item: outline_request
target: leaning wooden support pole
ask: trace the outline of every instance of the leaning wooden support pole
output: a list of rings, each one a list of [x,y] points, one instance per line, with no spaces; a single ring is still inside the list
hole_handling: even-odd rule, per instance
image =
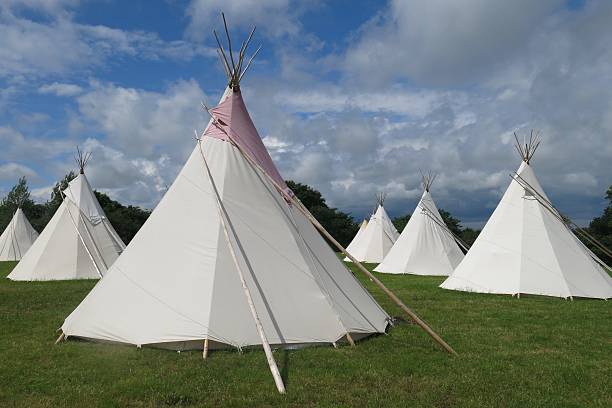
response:
[[[380,288],[419,326],[440,345],[451,354],[457,355],[453,348],[449,345],[409,308],[390,290],[377,278],[349,253],[346,250],[312,215],[303,205],[303,204],[293,197],[291,197],[292,202],[296,204],[296,206],[311,222],[316,228],[346,256],[372,281]]]
[[[265,352],[270,370],[272,374],[279,393],[285,394],[285,387],[280,372],[273,356],[271,348],[266,336],[261,322],[257,313],[251,293],[248,287],[241,267],[231,241],[227,225],[225,219],[227,215],[207,161],[201,146],[201,141],[198,141],[199,148],[216,201],[220,222],[229,251],[237,272],[253,319]]]
[[[349,344],[353,347],[355,347],[355,343],[350,334],[350,333],[347,332],[346,335],[347,340]]]
[[[65,339],[65,334],[62,332],[58,338],[55,342],[55,344],[57,344],[61,342],[61,341]]]
[[[261,165],[254,160],[248,152],[246,152],[240,144],[236,142],[232,136],[232,132],[228,132],[216,119],[208,107],[204,107],[211,117],[212,124],[214,125],[227,136],[229,141],[240,151],[242,155],[248,162],[271,182],[284,198],[294,204],[297,209],[314,225],[317,230],[331,242],[345,255],[372,281],[380,288],[418,325],[431,337],[446,350],[453,355],[458,355],[449,345],[409,308],[390,290],[355,258],[327,231],[301,202],[293,195],[287,192],[287,190],[281,186],[263,169]]]

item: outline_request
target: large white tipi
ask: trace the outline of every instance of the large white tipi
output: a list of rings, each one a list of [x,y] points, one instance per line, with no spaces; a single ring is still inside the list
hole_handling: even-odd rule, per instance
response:
[[[19,261],[32,245],[39,235],[37,231],[32,227],[24,213],[19,206],[13,216],[10,222],[0,237],[0,261]]]
[[[378,272],[396,274],[435,275],[449,276],[464,256],[458,244],[458,240],[449,229],[440,215],[429,190],[435,178],[430,174],[423,176],[423,183],[424,191],[418,204],[401,234],[385,258],[374,270]]]
[[[612,297],[612,280],[597,262],[595,255],[583,245],[565,223],[562,217],[552,205],[539,183],[529,162],[539,143],[533,135],[524,146],[516,142],[523,160],[496,209],[464,259],[441,287],[447,289],[475,292],[518,295],[523,294],[545,295],[564,298],[581,297],[606,299]]]
[[[360,227],[360,229],[347,248],[347,251],[360,262],[379,263],[383,260],[399,236],[398,232],[390,219],[383,206],[384,198],[383,194],[377,195],[377,209],[370,218],[362,232]],[[351,261],[347,256],[344,261]]]
[[[213,117],[176,179],[144,225],[105,276],[74,311],[68,316],[62,326],[64,336],[135,345],[148,345],[181,350],[218,348],[263,346],[280,392],[284,391],[269,345],[288,347],[349,341],[385,331],[390,318],[336,256],[311,223],[281,192],[291,194],[271,159],[246,109],[239,85],[244,72],[242,51],[238,62],[227,70],[229,85],[218,106],[209,111]]]
[[[62,193],[63,201],[39,237],[8,277],[12,280],[26,281],[47,280],[95,279],[102,277],[123,250],[125,246],[106,217],[96,198],[84,173],[84,169],[88,156],[84,156],[79,153],[80,174],[71,181]]]

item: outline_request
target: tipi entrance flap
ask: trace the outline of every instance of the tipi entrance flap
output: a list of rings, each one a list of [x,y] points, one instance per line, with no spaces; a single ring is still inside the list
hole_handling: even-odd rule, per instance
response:
[[[225,142],[226,148],[230,149],[227,153],[227,177],[222,199],[226,211],[234,248],[240,253],[241,268],[244,272],[259,315],[270,343],[296,343],[331,342],[343,335],[346,331],[338,320],[336,311],[328,301],[316,274],[316,267],[308,255],[301,251],[300,244],[303,240],[292,221],[290,208],[282,197],[263,175],[259,174],[242,156],[238,150]],[[219,262],[224,261],[229,272],[222,272],[218,263],[215,285],[222,279],[233,279],[234,283],[224,284],[236,288],[240,287],[230,260],[219,257]],[[213,320],[218,302],[228,303],[220,298],[219,302],[213,299]],[[203,143],[205,147],[217,141],[205,138]],[[213,297],[222,296],[223,291],[215,289]],[[207,162],[216,160],[207,154]],[[244,296],[238,291],[237,297]]]
[[[346,268],[316,230],[308,219],[291,205],[291,211],[296,225],[302,238],[302,252],[306,254],[304,259],[312,259],[314,266],[312,270],[336,312],[339,316],[343,326],[350,332],[370,332],[375,331],[381,333],[385,331],[389,317],[352,273],[348,273]],[[364,293],[368,298],[360,296]]]

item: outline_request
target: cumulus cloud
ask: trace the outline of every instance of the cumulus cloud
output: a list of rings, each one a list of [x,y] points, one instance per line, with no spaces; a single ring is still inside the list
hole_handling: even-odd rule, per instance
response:
[[[184,158],[193,146],[194,129],[203,130],[208,120],[199,105],[208,98],[195,80],[180,80],[171,84],[162,92],[147,91],[142,89],[128,88],[106,83],[93,83],[92,88],[77,98],[78,107],[80,115],[90,128],[95,128],[104,135],[104,139],[113,146],[129,155],[137,155],[148,158],[156,157],[166,153],[173,159]]]
[[[54,82],[54,83],[42,85],[38,90],[42,94],[53,94],[57,96],[74,96],[79,94],[83,91],[82,87],[77,85],[73,84]]]
[[[527,0],[511,1],[470,0],[458,2],[450,2],[442,0],[392,0],[387,8],[365,25],[361,30],[358,41],[347,52],[345,65],[349,71],[361,80],[380,84],[395,79],[408,79],[425,84],[456,84],[475,80],[488,71],[500,67],[524,47],[524,43],[529,39],[544,18],[564,4],[565,0],[546,0],[535,2]]]
[[[16,130],[10,127],[0,126],[0,145],[3,147],[0,150],[0,161],[10,162],[10,161],[33,162],[34,160],[43,161],[49,161],[69,152],[75,147],[73,141],[66,139],[57,139],[44,137],[38,134],[27,136]]]
[[[7,12],[18,12],[25,9],[50,15],[55,15],[62,14],[67,10],[79,4],[80,0],[4,0],[0,6],[0,10]]]
[[[287,109],[302,113],[339,112],[354,110],[366,112],[379,112],[404,115],[411,117],[423,117],[441,105],[450,101],[458,105],[464,100],[460,92],[428,90],[417,90],[397,85],[389,89],[377,91],[367,91],[325,84],[320,85],[318,89],[296,90],[281,91],[275,95],[275,102]]]
[[[213,28],[222,29],[220,21],[220,14],[222,10],[229,20],[230,29],[238,27],[242,29],[249,28],[253,25],[260,27],[261,31],[273,37],[278,37],[286,35],[293,36],[301,32],[301,24],[298,17],[305,11],[319,2],[314,0],[303,1],[287,0],[192,0],[187,9],[186,13],[190,20],[186,33],[191,38],[201,40],[209,36]]]
[[[0,164],[0,180],[7,181],[15,181],[19,178],[23,176],[30,178],[36,177],[37,173],[32,169],[27,166],[20,164],[11,162],[11,163]]]
[[[148,159],[134,155],[128,155],[123,152],[103,144],[98,140],[89,138],[83,145],[83,149],[92,154],[87,170],[87,175],[95,189],[107,193],[112,198],[151,209],[152,204],[159,200],[175,176],[176,168],[170,161],[168,156],[162,155],[155,159]]]
[[[89,25],[76,23],[71,16],[64,8],[76,2],[32,0],[26,2],[11,1],[0,8],[0,76],[14,80],[18,77],[42,77],[50,75],[62,75],[97,66],[112,57],[123,56],[153,60],[170,59],[186,61],[198,56],[215,56],[215,49],[183,40],[164,41],[156,33],[139,30],[123,30],[100,25]],[[49,17],[45,19],[30,19],[19,14],[23,8],[29,8],[39,11],[48,11]]]
[[[506,3],[497,11],[487,2],[462,2],[466,10],[446,9],[437,2],[391,2],[392,20],[376,19],[362,27],[356,41],[344,55],[346,63],[338,65],[342,81],[333,84],[313,78],[311,65],[302,74],[294,63],[291,86],[270,81],[255,84],[253,92],[262,100],[274,100],[274,105],[251,105],[263,134],[274,139],[273,155],[284,175],[311,183],[323,191],[330,203],[360,215],[369,212],[376,191],[389,191],[387,202],[392,215],[411,211],[419,191],[419,169],[439,172],[433,192],[441,207],[451,209],[464,220],[481,225],[498,202],[520,160],[514,151],[512,130],[524,134],[534,127],[543,130],[543,143],[532,164],[549,195],[561,210],[582,221],[601,211],[603,193],[610,184],[612,90],[600,84],[610,83],[612,52],[606,39],[611,37],[612,5],[596,1],[577,11],[559,10],[559,2],[541,2],[537,6]],[[455,13],[463,24],[449,24]],[[357,54],[365,54],[366,62],[352,59]],[[325,162],[326,173],[315,168]],[[414,37],[419,29],[424,39]]]
[[[345,39],[347,48],[330,53],[319,47],[303,47],[296,51],[285,45],[304,44],[300,38],[309,35],[306,24],[300,21],[302,10],[289,0],[270,0],[247,9],[232,0],[224,7],[232,27],[244,28],[254,22],[261,25],[274,49],[271,61],[279,67],[273,71],[252,70],[241,88],[255,123],[283,176],[310,184],[323,192],[329,203],[362,218],[372,210],[375,192],[387,191],[387,209],[393,216],[411,212],[421,192],[419,170],[439,173],[432,190],[439,207],[450,210],[469,225],[481,225],[496,206],[520,160],[513,149],[513,130],[523,134],[534,128],[542,129],[543,143],[532,162],[541,183],[558,208],[578,220],[586,220],[601,212],[603,192],[611,183],[609,167],[612,156],[612,88],[603,85],[611,82],[612,5],[608,2],[588,2],[583,9],[566,10],[560,1],[523,2],[495,2],[471,0],[463,2],[390,1],[379,14]],[[213,104],[218,96],[203,90],[195,80],[168,80],[166,86],[152,90],[81,78],[74,81],[84,89],[60,90],[66,82],[49,83],[39,92],[70,93],[64,100],[73,102],[66,118],[69,137],[54,140],[6,126],[0,129],[0,143],[9,150],[0,152],[0,160],[29,164],[32,156],[61,163],[55,166],[65,169],[74,144],[83,134],[91,138],[84,143],[95,153],[89,172],[92,184],[121,201],[153,207],[167,185],[171,183],[193,147],[193,129],[202,130],[209,119],[199,110],[200,99]],[[113,53],[151,59],[162,58],[161,48],[175,49],[154,35],[100,27],[80,27],[67,14],[46,22],[28,22],[51,27],[48,35],[76,42],[78,54],[104,59]],[[190,2],[187,46],[220,24],[217,12],[220,2]],[[50,55],[49,68],[40,68],[27,58],[12,62],[11,57],[0,64],[17,64],[12,72],[26,72],[19,63],[36,70],[55,69],[59,72],[75,69]],[[23,56],[36,55],[36,48],[25,47]]]

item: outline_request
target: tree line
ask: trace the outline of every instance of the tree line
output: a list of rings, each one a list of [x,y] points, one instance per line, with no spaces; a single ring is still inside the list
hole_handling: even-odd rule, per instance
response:
[[[17,183],[0,202],[0,231],[4,230],[9,223],[16,209],[20,206],[35,230],[41,232],[58,209],[63,199],[61,193],[76,176],[75,172],[71,171],[55,184],[47,201],[43,203],[37,203],[32,200],[26,177],[21,177]],[[112,199],[108,195],[94,190],[96,197],[107,217],[120,237],[127,245],[149,216],[151,211],[130,205],[126,206]]]
[[[67,187],[69,182],[77,176],[71,171],[55,184],[47,201],[43,203],[37,203],[33,200],[25,177],[21,177],[17,183],[0,202],[0,231],[4,231],[16,209],[20,206],[35,229],[40,233],[62,202],[62,191]],[[359,223],[354,220],[351,215],[329,206],[320,192],[305,184],[288,180],[287,185],[317,219],[345,248],[358,231]],[[150,215],[152,211],[131,205],[126,206],[112,199],[107,194],[93,190],[106,215],[123,241],[128,244]],[[605,194],[608,204],[602,215],[592,220],[586,230],[608,248],[612,248],[612,185]],[[469,245],[474,242],[480,231],[462,226],[460,220],[444,209],[439,209],[440,214],[451,231]],[[411,217],[409,213],[392,219],[397,230],[401,232]],[[608,264],[612,263],[612,259],[586,241],[585,243],[592,251]]]

